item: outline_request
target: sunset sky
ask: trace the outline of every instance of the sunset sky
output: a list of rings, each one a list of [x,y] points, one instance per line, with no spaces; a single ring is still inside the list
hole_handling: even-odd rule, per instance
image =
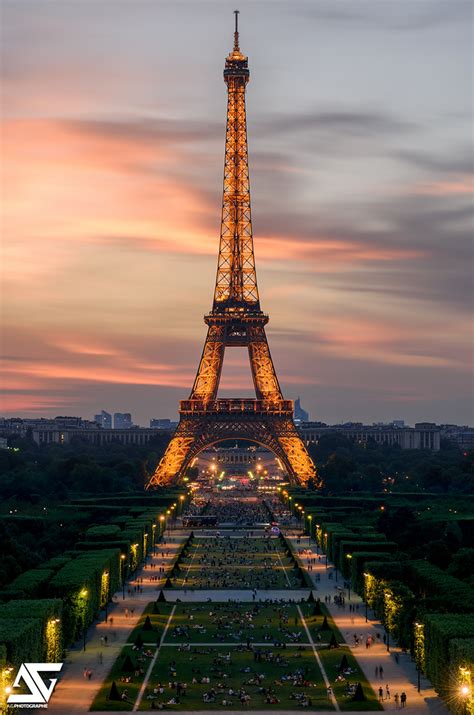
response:
[[[472,99],[472,3],[455,0],[324,0],[277,2],[240,2],[241,49],[248,55],[251,75],[247,96],[251,184],[255,250],[262,308],[271,314],[267,334],[285,398],[300,398],[313,419],[331,422],[393,420],[472,423]],[[176,417],[178,400],[189,395],[206,332],[202,317],[211,307],[218,248],[224,148],[226,92],[221,70],[232,43],[234,2],[114,0],[2,0],[2,199],[4,396],[1,415],[92,415],[100,410],[131,411],[135,422],[146,426],[150,417]],[[221,395],[252,395],[248,359],[240,349],[227,350]]]

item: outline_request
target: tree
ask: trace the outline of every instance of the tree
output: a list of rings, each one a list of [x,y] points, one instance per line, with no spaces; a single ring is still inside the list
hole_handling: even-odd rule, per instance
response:
[[[110,700],[119,701],[121,700],[121,696],[115,681],[113,681],[111,685],[111,686],[108,698]]]

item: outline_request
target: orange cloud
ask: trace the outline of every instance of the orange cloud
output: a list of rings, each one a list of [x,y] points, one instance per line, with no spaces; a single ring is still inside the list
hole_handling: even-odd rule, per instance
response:
[[[445,196],[468,195],[472,195],[474,191],[474,175],[470,174],[460,174],[450,180],[442,181],[421,182],[416,184],[409,189],[407,193],[411,193],[419,195],[434,196]]]

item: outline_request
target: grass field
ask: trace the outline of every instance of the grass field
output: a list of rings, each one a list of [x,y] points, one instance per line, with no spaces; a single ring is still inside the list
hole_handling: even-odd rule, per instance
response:
[[[90,710],[131,710],[132,706],[136,699],[151,658],[144,653],[155,653],[172,609],[172,604],[166,603],[157,603],[153,602],[147,606],[137,625],[132,631],[122,651],[117,659],[103,684],[92,705]],[[124,702],[108,699],[113,681],[117,683],[120,694],[126,689],[129,696],[129,702]],[[141,647],[141,651],[132,648],[138,637],[144,643],[150,643],[154,645]],[[144,628],[147,617],[149,617],[152,627],[151,631]],[[121,682],[121,678],[131,678],[129,683]]]
[[[177,603],[148,682],[140,710],[151,710],[153,701],[170,710],[266,709],[271,710],[295,710],[301,707],[300,700],[305,698],[309,709],[328,710],[335,709],[327,696],[324,680],[296,604],[288,603],[261,604],[213,603],[189,604]],[[140,670],[147,671],[172,610],[171,603],[149,604],[138,626],[134,629],[94,702],[91,710],[131,710],[145,676]],[[324,607],[304,602],[299,607],[314,641],[341,709],[346,710],[376,710],[381,709],[373,692],[347,647],[328,648],[327,643],[333,634],[339,643],[342,639],[333,621]],[[361,682],[366,699],[359,704],[346,694],[349,685]],[[130,700],[126,702],[108,699],[114,680],[120,694],[126,689]],[[336,680],[344,653],[350,670],[341,681]],[[187,684],[186,694],[179,694],[179,704],[166,704],[177,696],[177,682]],[[147,614],[153,630],[146,630],[145,623]],[[131,647],[137,640],[144,644],[138,650]],[[131,678],[129,683],[120,682],[123,676]],[[326,615],[328,628],[321,629]],[[249,701],[240,702],[244,695]]]
[[[181,558],[179,564],[179,571],[171,581],[172,588],[238,588],[277,589],[300,588],[305,585],[298,569],[294,569],[294,562],[287,554],[285,547],[279,538],[247,538],[214,537],[195,539],[185,550],[186,555]]]
[[[228,647],[200,648],[196,646],[189,651],[176,653],[177,649],[164,646],[153,670],[147,695],[153,696],[153,688],[164,684],[164,694],[155,701],[165,703],[176,695],[176,689],[168,685],[174,681],[187,682],[186,695],[181,696],[179,705],[174,705],[175,709],[191,710],[254,709],[298,709],[298,696],[304,695],[310,699],[312,708],[320,710],[333,710],[333,704],[328,700],[322,675],[311,648],[302,646],[290,649],[280,650],[265,647],[254,652],[234,646]],[[152,699],[143,699],[139,710],[150,710]],[[249,697],[246,705],[241,702],[241,696]],[[275,702],[267,703],[267,693]],[[198,682],[203,678],[209,678],[209,683]],[[206,703],[205,692],[210,695]]]

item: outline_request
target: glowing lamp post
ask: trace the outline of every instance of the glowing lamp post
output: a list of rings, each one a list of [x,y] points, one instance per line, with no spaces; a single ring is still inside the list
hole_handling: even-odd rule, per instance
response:
[[[469,698],[470,690],[468,685],[462,685],[460,689],[460,694],[462,699],[463,705],[463,711],[464,715],[467,715],[467,703]]]
[[[82,620],[83,642],[83,651],[87,650],[86,649],[86,636],[85,617],[86,599],[88,595],[88,590],[84,588],[84,589],[81,590],[80,595],[83,600],[82,616]]]
[[[365,612],[365,621],[367,624],[368,620],[368,612],[367,595],[368,597],[367,588],[367,579],[369,578],[370,574],[366,572],[364,572],[364,592]]]
[[[351,574],[349,575],[348,584],[348,599],[350,602],[351,598]],[[346,558],[348,559],[349,563],[349,567],[350,569],[351,565],[352,554],[346,554]]]
[[[418,693],[420,693],[421,687],[421,642],[424,638],[423,629],[423,624],[415,621],[415,655],[416,659],[417,681],[417,687]]]
[[[472,694],[471,683],[471,672],[468,668],[460,666],[459,668],[461,680],[461,685],[459,691],[460,696],[463,703],[463,711],[464,715],[467,715],[467,704],[470,699]]]
[[[125,600],[125,566],[126,568],[125,562],[126,556],[125,554],[121,554],[121,578],[122,582],[123,600]]]

